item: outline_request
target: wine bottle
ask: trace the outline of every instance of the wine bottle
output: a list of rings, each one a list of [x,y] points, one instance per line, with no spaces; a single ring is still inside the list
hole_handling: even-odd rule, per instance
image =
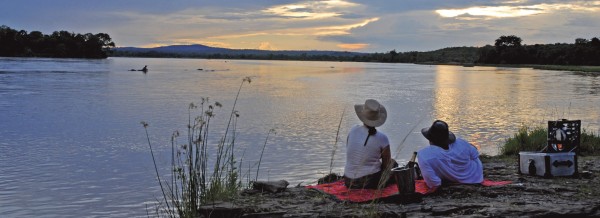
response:
[[[422,177],[420,169],[417,162],[416,161],[417,152],[413,152],[413,154],[410,160],[407,165],[414,173],[414,178],[417,179],[421,179]]]
[[[412,163],[414,163],[416,159],[417,153],[418,152],[413,152],[413,154],[409,162],[409,164]]]

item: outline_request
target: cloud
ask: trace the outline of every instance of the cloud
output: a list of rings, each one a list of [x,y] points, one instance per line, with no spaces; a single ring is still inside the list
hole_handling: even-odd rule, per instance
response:
[[[462,15],[467,15],[487,17],[495,17],[499,18],[506,17],[513,17],[526,16],[544,13],[544,11],[539,8],[535,7],[523,7],[501,6],[497,6],[493,7],[474,7],[463,9],[446,9],[436,10],[436,13],[443,17],[456,17]]]
[[[245,1],[223,0],[216,1],[204,0],[166,2],[157,0],[133,0],[124,2],[115,0],[88,3],[63,0],[49,1],[37,1],[35,7],[31,1],[6,1],[0,9],[0,20],[12,28],[41,31],[47,34],[58,29],[76,32],[109,33],[118,46],[142,46],[180,44],[202,44],[216,47],[256,49],[261,46],[285,50],[295,49],[314,50],[356,49],[369,52],[423,50],[431,50],[453,46],[480,46],[491,43],[501,35],[518,35],[528,44],[537,43],[571,42],[577,37],[592,38],[600,27],[600,1],[558,0],[493,0],[483,1],[461,0],[404,0],[397,2],[386,0],[327,0],[319,1],[297,0],[261,0]]]
[[[521,17],[535,15],[545,13],[555,13],[561,11],[577,11],[600,12],[600,5],[596,2],[584,2],[580,4],[539,4],[515,6],[481,6],[458,9],[440,9],[435,11],[441,16],[451,18],[465,15],[469,15],[472,17],[498,18],[515,17]],[[507,3],[526,3],[526,1],[511,1]]]
[[[294,4],[280,5],[274,6],[263,10],[263,12],[283,17],[295,18],[312,19],[320,19],[339,16],[342,14],[338,10],[357,6],[358,4],[340,0],[324,0],[322,1],[307,1],[299,2]]]
[[[463,31],[462,38],[472,33],[476,33],[480,35],[480,39],[487,38],[486,42],[472,43],[472,45],[492,44],[493,40],[502,35],[516,35],[522,38],[524,44],[537,44],[560,43],[566,42],[571,44],[577,37],[592,38],[594,33],[589,29],[597,29],[600,21],[600,16],[597,15],[600,8],[598,2],[584,2],[574,1],[567,3],[563,0],[561,3],[541,4],[530,4],[533,2],[524,2],[525,5],[516,6],[516,8],[521,8],[526,7],[533,8],[542,12],[532,15],[506,16],[499,16],[483,15],[477,16],[470,14],[447,18],[442,16],[440,25],[444,32],[457,31]],[[486,28],[480,31],[473,31],[475,27]],[[467,15],[474,20],[463,20]]]
[[[258,49],[263,50],[277,50],[276,48],[272,46],[269,42],[261,42],[259,46],[258,45]]]
[[[125,32],[133,39],[147,38],[151,36],[155,44],[185,44],[210,42],[214,44],[226,45],[230,48],[253,49],[265,42],[269,42],[270,49],[289,49],[301,47],[297,43],[301,41],[315,47],[307,49],[340,49],[338,45],[343,43],[332,41],[321,41],[319,37],[324,36],[351,34],[352,30],[374,23],[380,18],[361,15],[358,11],[362,10],[363,6],[345,1],[337,0],[327,1],[305,1],[292,4],[276,5],[257,10],[233,10],[229,8],[214,7],[210,8],[190,8],[161,16],[132,12],[114,12],[113,16],[122,17],[131,21],[119,27],[115,27],[118,36]],[[139,27],[135,33],[131,33],[131,26]]]
[[[358,50],[363,49],[369,46],[369,44],[363,43],[357,43],[353,44],[338,44],[337,46],[340,48],[347,50]]]

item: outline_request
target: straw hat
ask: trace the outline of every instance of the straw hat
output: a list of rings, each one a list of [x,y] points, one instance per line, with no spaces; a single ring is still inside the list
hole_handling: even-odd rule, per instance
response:
[[[378,127],[384,124],[386,120],[387,116],[387,112],[384,106],[380,104],[380,103],[373,99],[367,99],[364,104],[357,104],[354,106],[356,113],[358,117],[365,125],[373,127]]]
[[[423,128],[421,131],[424,137],[426,138],[437,145],[443,146],[451,144],[451,143],[455,142],[456,138],[454,134],[450,131],[449,130],[448,125],[446,122],[439,120],[435,120],[431,126],[432,127]]]

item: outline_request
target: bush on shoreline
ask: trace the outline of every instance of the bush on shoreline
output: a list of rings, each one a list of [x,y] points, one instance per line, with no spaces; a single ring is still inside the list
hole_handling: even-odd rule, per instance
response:
[[[513,136],[507,139],[504,145],[501,149],[501,155],[509,156],[510,155],[517,155],[521,151],[539,151],[545,148],[547,144],[547,129],[541,126],[535,127],[530,127],[524,126]],[[600,135],[589,131],[585,129],[581,130],[580,145],[578,149],[580,155],[600,155]]]

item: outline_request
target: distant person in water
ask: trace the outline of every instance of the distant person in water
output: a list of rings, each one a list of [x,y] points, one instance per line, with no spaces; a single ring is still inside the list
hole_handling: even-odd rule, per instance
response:
[[[377,101],[372,99],[367,99],[364,104],[358,104],[354,106],[356,114],[363,124],[354,126],[350,131],[347,138],[346,147],[347,152],[344,173],[345,186],[349,188],[358,189],[373,189],[386,187],[389,184],[394,182],[394,179],[389,178],[389,173],[393,167],[398,165],[391,157],[389,138],[382,132],[374,128],[383,125],[387,117],[387,112],[384,106]],[[381,182],[382,186],[379,186]]]
[[[148,71],[147,66],[146,64],[142,69],[138,70],[134,69],[130,69],[129,71],[141,71],[145,73],[149,72]]]
[[[483,167],[479,157],[479,153],[476,147],[461,138],[458,138],[450,131],[447,123],[436,119],[430,127],[421,129],[423,136],[428,139],[430,145],[418,151],[417,158],[422,175],[427,185],[430,189],[430,192],[434,192],[437,188],[441,186],[443,182],[475,184],[483,182]]]

